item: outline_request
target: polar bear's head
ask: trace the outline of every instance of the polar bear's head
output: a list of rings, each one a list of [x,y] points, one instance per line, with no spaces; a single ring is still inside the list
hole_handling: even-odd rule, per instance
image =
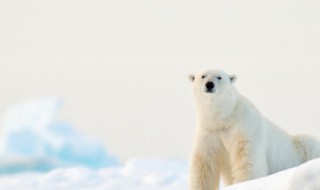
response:
[[[194,92],[197,97],[202,97],[206,99],[209,98],[214,98],[226,96],[227,92],[231,90],[229,89],[234,89],[233,84],[236,80],[236,76],[234,75],[229,75],[222,71],[218,70],[210,70],[196,74],[193,74],[189,75],[189,79],[193,84],[193,88]]]

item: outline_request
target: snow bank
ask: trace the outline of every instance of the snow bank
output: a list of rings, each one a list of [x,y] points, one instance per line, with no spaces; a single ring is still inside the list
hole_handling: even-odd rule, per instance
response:
[[[49,98],[27,103],[13,107],[5,116],[2,128],[2,135],[0,141],[0,174],[10,173],[28,170],[46,171],[56,167],[76,166],[79,165],[91,168],[99,168],[113,165],[117,163],[115,159],[106,153],[105,148],[101,142],[83,135],[73,129],[70,124],[59,120],[58,114],[63,104],[60,99],[53,98]]]
[[[26,190],[49,189],[74,189],[117,190],[187,190],[187,161],[181,161],[155,160],[137,159],[130,159],[124,166],[110,167],[97,170],[94,170],[82,167],[63,168],[55,169],[47,173],[26,173],[15,175],[4,176],[0,177],[0,189],[20,189],[22,188]]]
[[[308,162],[300,166],[276,173],[276,174],[262,178],[234,185],[225,189],[229,190],[243,190],[247,189],[258,190],[320,190],[320,158]]]

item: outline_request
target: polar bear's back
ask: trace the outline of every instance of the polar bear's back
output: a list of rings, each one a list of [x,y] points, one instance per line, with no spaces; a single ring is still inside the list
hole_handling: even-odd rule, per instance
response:
[[[294,140],[294,138],[276,125],[262,114],[259,111],[245,96],[241,96],[242,109],[241,110],[240,115],[247,118],[249,129],[261,128],[258,130],[260,134],[255,134],[253,138],[253,143],[263,143],[258,146],[265,150],[259,153],[264,152],[265,155],[261,155],[261,161],[263,161],[262,158],[265,157],[267,162],[268,167],[268,174],[272,174],[283,170],[297,166],[304,162],[296,142]],[[301,144],[311,145],[316,144],[315,140],[306,137],[302,138],[302,137],[298,139],[304,139],[306,140],[300,140],[302,143]],[[251,114],[242,114],[246,112]],[[254,125],[258,124],[258,126]],[[258,132],[254,130],[256,133]]]
[[[278,127],[273,123],[271,121],[267,121],[269,126],[267,132],[267,159],[269,171],[267,172],[270,174],[276,173],[276,172],[297,166],[303,163],[304,162],[301,156],[301,152],[300,152],[298,147],[294,140],[294,138]]]

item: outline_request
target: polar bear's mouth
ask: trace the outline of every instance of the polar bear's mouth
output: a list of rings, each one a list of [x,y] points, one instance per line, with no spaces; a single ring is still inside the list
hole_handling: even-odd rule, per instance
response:
[[[205,93],[215,93],[215,92],[214,88],[213,90],[207,90],[206,88]]]

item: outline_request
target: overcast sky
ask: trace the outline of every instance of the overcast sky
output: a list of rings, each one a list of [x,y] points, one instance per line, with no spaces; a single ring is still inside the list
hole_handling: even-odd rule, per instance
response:
[[[62,97],[65,101],[65,107],[62,113],[62,118],[72,123],[78,130],[103,140],[111,153],[123,160],[132,157],[188,158],[190,152],[196,121],[191,90],[187,74],[207,69],[221,69],[239,76],[236,85],[240,92],[246,96],[268,117],[291,133],[310,133],[320,138],[320,11],[320,0],[270,0],[266,1],[238,0],[160,0],[28,0],[0,1],[0,116],[13,104],[40,97],[55,96]]]

